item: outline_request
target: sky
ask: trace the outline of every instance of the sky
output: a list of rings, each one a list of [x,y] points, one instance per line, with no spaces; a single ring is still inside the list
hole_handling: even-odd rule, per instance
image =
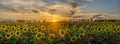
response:
[[[114,15],[120,15],[120,6],[119,4],[120,0],[0,0],[0,19],[22,19],[33,20],[37,20],[35,19],[39,20],[43,20],[47,19],[48,20],[56,18],[57,19],[61,19],[72,18],[73,16],[86,15],[92,16],[93,14],[95,15],[99,14]]]

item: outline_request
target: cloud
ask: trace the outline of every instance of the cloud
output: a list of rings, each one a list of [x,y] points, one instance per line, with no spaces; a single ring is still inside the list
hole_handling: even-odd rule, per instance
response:
[[[64,4],[58,3],[60,4],[56,4],[48,6],[47,5],[44,9],[43,7],[44,11],[51,13],[52,15],[57,14],[57,15],[68,16],[66,17],[71,16],[78,10],[80,10],[81,7],[76,3],[68,3]]]
[[[31,16],[31,17],[35,15],[36,16],[43,17],[47,17],[51,16],[49,17],[55,16],[70,17],[77,13],[77,11],[80,11],[83,5],[81,2],[91,1],[93,0],[0,0],[0,11],[2,11],[4,13],[9,13],[5,15],[9,15],[14,16],[18,15],[19,17],[19,15],[22,16],[22,17],[27,15],[28,17]],[[14,12],[14,15],[13,14]]]
[[[50,0],[52,1],[47,0],[43,1],[45,0],[11,0],[13,1],[9,0],[0,0],[0,4],[1,8],[0,9],[6,11],[20,12],[28,12],[29,13],[30,12],[37,13],[42,10],[44,9],[49,12],[51,13],[52,12],[53,13],[54,11],[54,14],[62,14],[67,15],[65,14],[70,15],[71,15],[75,13],[76,10],[80,9],[80,6],[78,2],[71,0]]]
[[[92,2],[94,0],[84,0],[87,1]]]
[[[39,1],[35,0],[37,1],[31,0],[11,0],[13,1],[9,0],[0,0],[0,4],[1,8],[0,9],[7,11],[21,12],[30,12],[30,11],[39,9],[39,7],[44,6],[47,4],[41,1]]]

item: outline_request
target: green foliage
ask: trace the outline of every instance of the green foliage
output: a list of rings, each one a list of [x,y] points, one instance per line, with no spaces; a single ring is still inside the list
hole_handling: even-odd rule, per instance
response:
[[[40,22],[0,22],[0,44],[120,44],[120,22],[53,22],[55,23],[47,22],[42,23]]]

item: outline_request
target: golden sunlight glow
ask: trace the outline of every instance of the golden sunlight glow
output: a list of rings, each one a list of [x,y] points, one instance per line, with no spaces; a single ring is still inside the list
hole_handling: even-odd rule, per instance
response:
[[[51,20],[53,21],[51,22],[57,22],[57,19],[55,18]]]

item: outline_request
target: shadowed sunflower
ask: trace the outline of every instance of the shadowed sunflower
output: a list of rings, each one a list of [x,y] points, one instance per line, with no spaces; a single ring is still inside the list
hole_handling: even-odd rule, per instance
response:
[[[12,37],[11,33],[7,33],[5,36],[6,39],[10,39]]]
[[[81,34],[80,34],[76,37],[79,39],[83,38],[85,36]]]
[[[82,30],[79,32],[83,35],[87,34],[86,33],[86,30]]]
[[[71,30],[67,29],[65,30],[66,34],[69,34],[71,32],[69,31]]]
[[[90,42],[93,41],[93,37],[91,37],[87,40]]]
[[[116,32],[117,28],[113,28],[113,32]]]
[[[116,28],[114,28],[113,31],[116,31]]]
[[[77,39],[77,37],[71,37],[70,40],[72,42],[76,41]]]
[[[97,32],[94,30],[92,30],[91,33],[94,34]]]
[[[0,40],[3,40],[4,38],[1,34],[0,36]]]
[[[23,37],[18,37],[17,40],[19,42],[23,40]]]
[[[52,41],[56,38],[55,35],[56,34],[50,34],[48,39],[51,41]]]
[[[65,35],[65,30],[59,30],[59,33],[61,37],[64,37]]]
[[[102,28],[98,28],[98,32],[101,32],[102,30]]]
[[[111,31],[106,31],[107,36],[108,35],[111,34]]]

